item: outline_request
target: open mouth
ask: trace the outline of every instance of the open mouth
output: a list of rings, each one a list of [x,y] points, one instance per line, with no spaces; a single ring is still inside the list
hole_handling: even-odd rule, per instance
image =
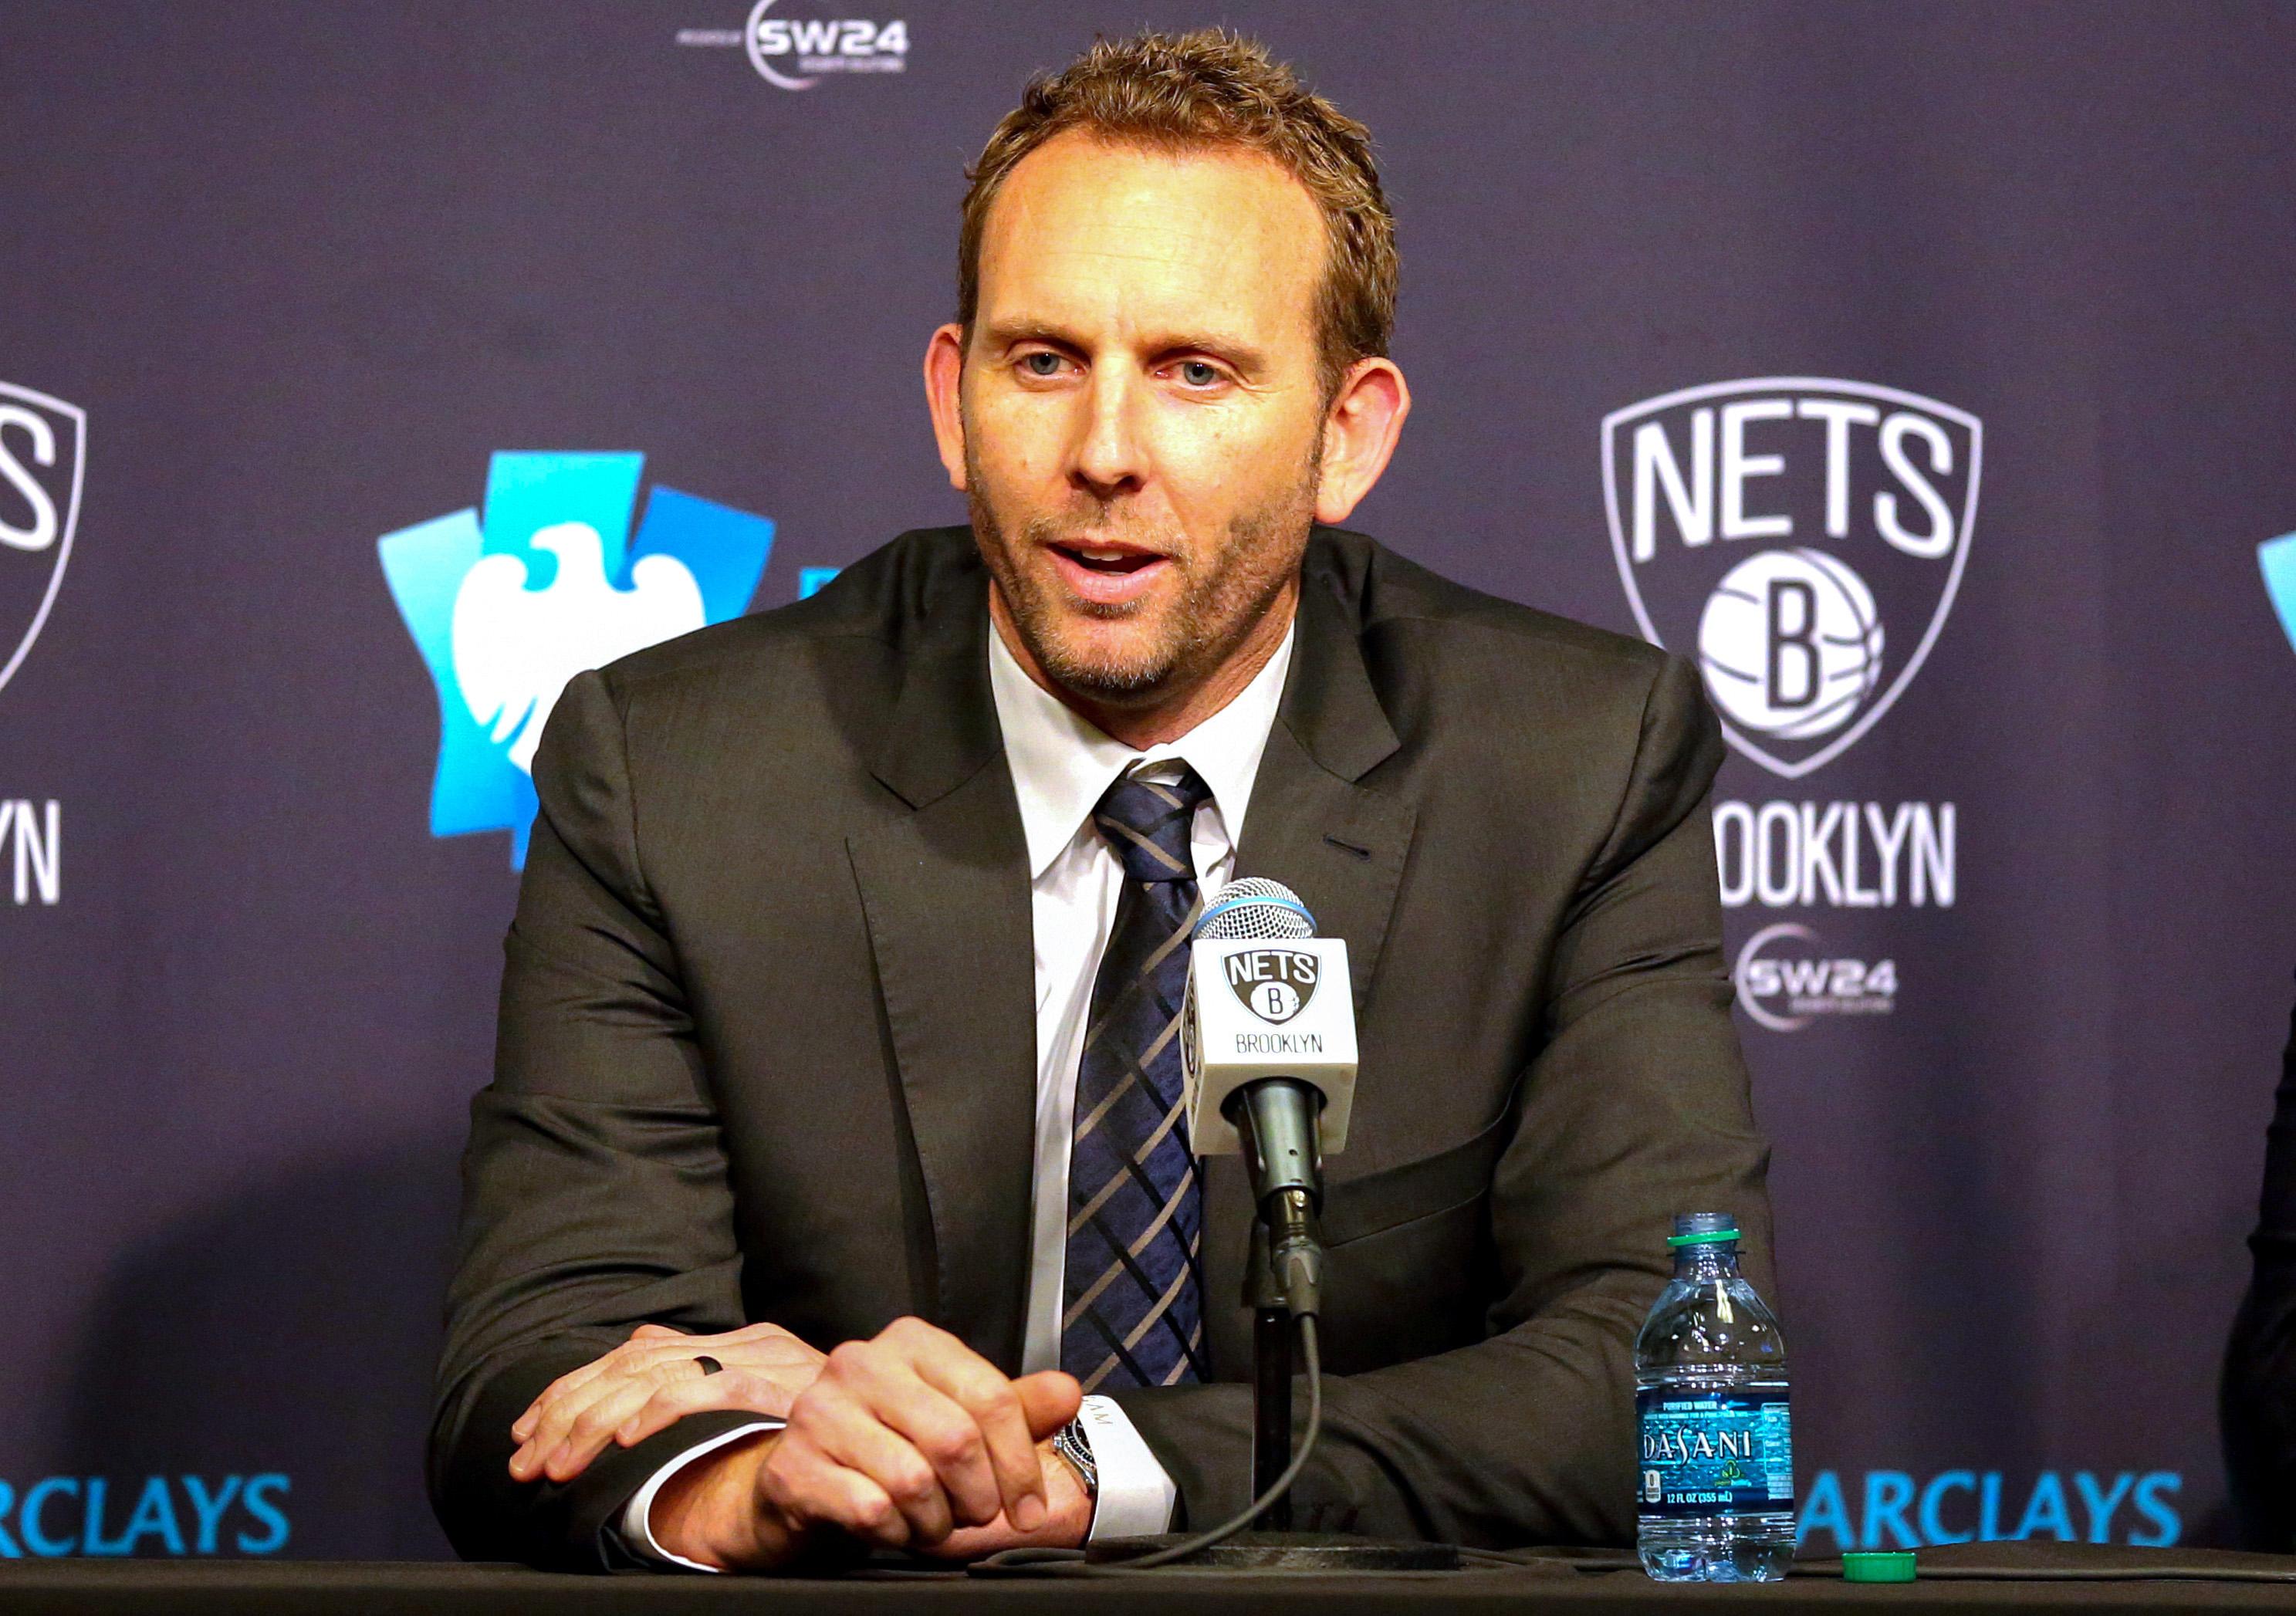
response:
[[[1148,597],[1172,563],[1169,557],[1128,545],[1058,540],[1046,546],[1072,597],[1098,607],[1112,609],[1132,606]]]
[[[1050,547],[1074,565],[1094,573],[1111,577],[1124,577],[1137,573],[1164,559],[1152,553],[1126,548],[1056,543]]]

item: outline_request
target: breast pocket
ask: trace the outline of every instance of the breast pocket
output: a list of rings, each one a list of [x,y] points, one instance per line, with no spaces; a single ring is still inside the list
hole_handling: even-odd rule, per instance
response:
[[[1430,1156],[1329,1186],[1320,1223],[1328,1255],[1324,1327],[1325,1362],[1334,1374],[1349,1374],[1421,1358],[1480,1341],[1496,1274],[1489,1234],[1488,1193],[1496,1161],[1513,1134],[1515,1117],[1512,1106],[1469,1140]]]

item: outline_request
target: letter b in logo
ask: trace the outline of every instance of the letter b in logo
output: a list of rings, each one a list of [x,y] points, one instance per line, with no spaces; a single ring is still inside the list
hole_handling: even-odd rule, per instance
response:
[[[1872,694],[1882,673],[1884,636],[1872,593],[1855,571],[1839,559],[1811,548],[1765,551],[1736,565],[1719,582],[1701,614],[1698,650],[1709,690],[1727,715],[1744,729],[1784,739],[1802,740],[1822,735],[1847,722]]]
[[[1259,1019],[1272,1023],[1289,1021],[1311,1000],[1316,986],[1317,959],[1312,953],[1267,947],[1232,955],[1226,963],[1227,982],[1238,999]]]

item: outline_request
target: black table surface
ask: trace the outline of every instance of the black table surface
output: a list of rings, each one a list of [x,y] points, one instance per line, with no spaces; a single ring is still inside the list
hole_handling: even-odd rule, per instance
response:
[[[0,1563],[0,1612],[247,1612],[253,1616],[445,1616],[545,1610],[573,1616],[754,1609],[794,1616],[949,1616],[1185,1611],[1191,1616],[1370,1616],[1392,1612],[1661,1612],[1725,1603],[1774,1612],[1824,1612],[1881,1609],[1953,1613],[2074,1610],[2169,1611],[2296,1610],[2296,1559],[2202,1550],[2148,1550],[2053,1544],[1980,1544],[1921,1552],[1921,1579],[1910,1585],[1845,1584],[1837,1562],[1803,1562],[1784,1583],[1734,1587],[1657,1585],[1618,1559],[1526,1558],[1519,1566],[1410,1575],[1253,1575],[1186,1570],[1090,1579],[864,1573],[832,1580],[641,1574],[608,1577],[555,1576],[504,1565],[273,1561],[19,1561]]]

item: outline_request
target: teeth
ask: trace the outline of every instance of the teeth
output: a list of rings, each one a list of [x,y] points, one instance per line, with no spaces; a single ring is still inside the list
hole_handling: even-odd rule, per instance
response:
[[[1089,559],[1097,562],[1117,562],[1127,559],[1127,553],[1117,551],[1086,549],[1079,552]]]

